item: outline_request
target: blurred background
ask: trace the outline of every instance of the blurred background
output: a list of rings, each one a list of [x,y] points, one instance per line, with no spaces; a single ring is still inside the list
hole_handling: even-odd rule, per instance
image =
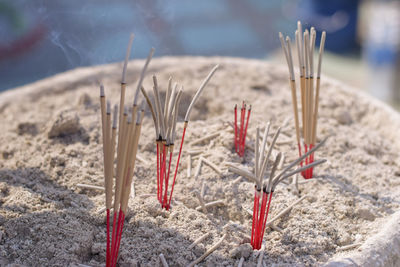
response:
[[[156,48],[156,56],[191,55],[211,56],[215,55],[264,59],[285,64],[278,37],[279,30],[293,38],[297,20],[301,20],[306,27],[315,26],[319,36],[323,29],[327,32],[326,52],[323,65],[323,73],[367,92],[400,109],[400,1],[322,0],[206,0],[199,1],[189,0],[126,0],[109,2],[105,0],[86,1],[2,0],[0,4],[0,91],[8,90],[73,68],[115,62],[123,60],[130,33],[135,32],[135,40],[131,58],[145,58],[151,46]]]

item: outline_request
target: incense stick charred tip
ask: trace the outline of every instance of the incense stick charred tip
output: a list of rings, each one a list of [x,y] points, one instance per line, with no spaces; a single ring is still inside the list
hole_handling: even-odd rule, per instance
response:
[[[105,93],[104,86],[102,83],[100,86],[100,97],[105,97]]]
[[[111,105],[110,101],[107,101],[106,104],[106,112],[107,114],[111,114]]]
[[[118,112],[118,105],[116,105],[118,104],[114,105],[113,118],[113,123],[112,127],[115,129],[117,128]]]

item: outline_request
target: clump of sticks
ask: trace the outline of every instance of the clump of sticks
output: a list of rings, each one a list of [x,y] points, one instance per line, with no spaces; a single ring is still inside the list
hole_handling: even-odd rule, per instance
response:
[[[310,163],[308,165],[292,170],[292,168],[299,164],[303,160],[310,155],[324,144],[326,139],[311,149],[306,153],[285,167],[278,173],[276,175],[279,163],[282,157],[282,153],[278,152],[272,163],[268,176],[267,171],[270,165],[270,158],[273,149],[282,128],[280,128],[276,131],[270,144],[266,151],[267,139],[270,129],[270,124],[269,122],[265,128],[261,144],[259,143],[260,135],[260,130],[257,126],[256,132],[255,147],[255,161],[254,174],[244,169],[230,168],[230,170],[255,182],[255,189],[251,237],[251,244],[254,249],[260,249],[261,248],[272,198],[274,192],[277,185],[284,180],[300,172],[305,171],[326,161],[323,159]]]
[[[325,30],[322,33],[320,43],[316,82],[314,82],[314,54],[316,35],[314,27],[307,29],[303,32],[301,22],[298,21],[298,28],[295,33],[295,37],[299,64],[301,102],[302,122],[302,130],[300,134],[296,92],[296,86],[291,46],[291,40],[288,35],[284,40],[283,34],[279,32],[279,36],[289,70],[290,85],[291,89],[293,108],[295,121],[296,135],[298,144],[299,156],[301,156],[302,152],[300,137],[302,134],[305,153],[314,147],[316,142],[317,122],[318,115],[319,97],[320,86],[321,68],[326,36]],[[305,179],[309,179],[313,177],[313,168],[303,172],[302,175]],[[305,164],[314,162],[314,153],[305,159]],[[300,162],[301,166],[304,162]]]
[[[124,64],[121,85],[121,90],[119,108],[115,105],[113,113],[112,128],[111,125],[111,110],[109,101],[106,104],[106,98],[103,85],[100,86],[100,96],[103,144],[104,168],[107,224],[106,266],[116,266],[121,239],[125,216],[131,191],[134,170],[144,110],[144,105],[138,106],[138,93],[144,78],[149,63],[155,50],[151,49],[141,73],[137,88],[134,95],[133,105],[128,109],[125,105],[126,79],[125,80],[128,61],[134,36],[132,34],[130,39]],[[114,212],[113,217],[111,239],[110,236],[110,211],[113,205]],[[114,165],[116,153],[116,170]],[[113,199],[114,195],[114,202],[112,206]],[[113,186],[115,189],[113,193]]]
[[[165,102],[162,106],[160,92],[156,76],[153,76],[153,83],[154,105],[143,87],[141,89],[144,96],[151,111],[155,127],[156,137],[155,141],[157,149],[156,161],[157,163],[157,197],[162,207],[169,211],[171,205],[171,201],[181,156],[184,139],[190,116],[191,110],[203,91],[205,87],[219,66],[217,64],[211,71],[200,86],[193,98],[186,112],[178,157],[176,163],[171,186],[170,185],[170,181],[171,167],[173,159],[174,149],[176,134],[176,127],[180,102],[183,90],[181,85],[180,88],[176,82],[172,87],[172,78],[169,79],[168,86],[165,95]]]
[[[248,109],[246,107],[246,103],[243,100],[242,105],[240,112],[240,124],[238,121],[237,109],[237,105],[235,105],[234,110],[234,139],[235,151],[240,157],[244,156],[246,137],[251,110],[251,104]],[[246,109],[247,109],[247,118],[246,115]]]

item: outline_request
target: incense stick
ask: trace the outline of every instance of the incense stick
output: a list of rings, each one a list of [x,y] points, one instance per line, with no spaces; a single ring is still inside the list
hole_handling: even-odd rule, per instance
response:
[[[96,190],[105,191],[105,188],[101,186],[92,185],[86,184],[76,184],[76,187],[81,188],[88,189],[92,189]]]
[[[204,204],[205,208],[208,208],[216,206],[225,205],[225,202],[222,200],[214,200],[216,201],[212,201]],[[195,208],[198,212],[199,211],[203,208],[200,206],[199,206]]]
[[[180,161],[184,139],[191,111],[194,105],[218,67],[217,64],[211,71],[202,83],[193,98],[186,112],[185,119],[178,156],[175,166],[175,170],[173,174],[172,185],[170,185],[170,176],[172,163],[173,159],[177,124],[180,101],[183,93],[183,87],[178,85],[176,82],[173,87],[171,77],[168,82],[168,87],[166,91],[164,104],[162,106],[157,77],[153,74],[153,81],[154,107],[143,87],[141,90],[152,113],[154,123],[156,130],[156,138],[157,152],[156,156],[157,166],[157,197],[162,207],[169,210]],[[213,138],[208,136],[204,139],[197,140],[194,144]],[[199,175],[202,160],[201,159],[195,175]],[[190,176],[191,162],[188,162],[188,176]],[[169,157],[166,156],[169,151]],[[216,167],[215,165],[210,167]]]
[[[200,204],[204,214],[207,214],[208,212],[204,202],[203,198],[200,193],[200,191],[199,193],[196,189],[194,192],[199,200]]]
[[[161,262],[163,266],[164,267],[169,267],[168,263],[167,263],[165,258],[163,254],[161,253],[159,256]]]
[[[216,173],[217,171],[217,173],[220,177],[222,174],[222,170],[218,168],[215,164],[204,158],[202,158],[202,162],[203,162],[213,169]]]
[[[192,100],[187,110],[185,117],[185,122],[188,122],[190,117],[191,110],[203,91],[205,87],[211,78],[219,67],[219,65],[216,65],[211,71],[203,82],[200,86]]]
[[[204,240],[210,236],[211,234],[212,233],[208,232],[207,233],[201,236],[192,243],[188,248],[189,250],[196,246],[196,245]]]
[[[246,170],[237,168],[228,163],[229,170],[239,174],[255,182],[255,189],[253,209],[252,229],[251,234],[251,244],[254,249],[260,249],[262,245],[262,241],[264,236],[267,220],[274,191],[277,185],[285,179],[297,173],[310,168],[311,167],[316,166],[325,162],[325,160],[320,160],[313,162],[306,166],[290,171],[297,164],[324,144],[326,139],[303,155],[291,163],[278,174],[275,174],[283,156],[281,153],[277,153],[268,178],[266,178],[266,171],[268,168],[268,161],[280,132],[280,127],[275,133],[265,156],[265,145],[270,125],[267,124],[263,137],[265,137],[261,145],[259,143],[259,128],[257,128],[256,134],[255,149],[254,174],[252,174]],[[262,158],[263,160],[261,165],[260,163]],[[259,154],[262,155],[260,158]]]
[[[191,146],[193,146],[209,140],[219,136],[221,133],[221,131],[215,133],[213,133],[205,136],[201,138],[199,138],[189,144]]]
[[[304,153],[315,146],[318,113],[320,82],[321,63],[325,40],[325,32],[322,33],[317,73],[316,85],[314,85],[314,55],[316,35],[316,30],[312,26],[309,32],[307,29],[303,32],[301,22],[297,21],[297,30],[295,31],[296,43],[299,65],[300,82],[302,121],[302,135],[304,142]],[[290,38],[286,36],[286,45],[284,45],[283,36],[280,32],[279,36],[288,66],[289,70],[289,80],[294,81],[293,62],[290,47]],[[300,123],[295,121],[297,142],[298,142],[299,156],[301,156],[302,152],[299,133],[300,128]],[[313,177],[313,167],[302,172],[303,178],[308,179]],[[314,162],[314,154],[310,154],[305,160],[305,165]],[[293,106],[297,105],[297,99],[294,98],[292,93],[292,99]],[[291,88],[292,92],[295,90],[295,86],[294,82],[291,82]],[[299,166],[303,166],[303,161],[301,161]],[[297,111],[295,111],[295,118],[297,115]]]
[[[318,61],[317,78],[316,90],[315,99],[314,114],[313,123],[312,140],[312,144],[315,145],[316,139],[317,121],[318,113],[319,101],[320,81],[321,71],[322,59],[324,50],[326,35],[326,34],[325,30],[322,34],[320,44],[319,57]]]
[[[112,119],[111,118],[111,104],[105,101],[104,87],[100,86],[100,96],[102,123],[105,183],[107,220],[107,230],[106,263],[107,267],[116,265],[117,261],[123,226],[129,197],[132,189],[132,182],[133,174],[136,158],[138,142],[140,135],[140,128],[143,117],[143,108],[138,115],[137,98],[139,89],[142,88],[142,83],[146,73],[147,68],[155,49],[151,49],[139,78],[137,88],[134,95],[133,107],[128,110],[125,106],[126,80],[127,68],[134,36],[132,33],[129,41],[122,71],[120,99],[119,109],[115,104]],[[116,167],[115,180],[114,204],[112,204],[113,191],[114,161],[116,151]],[[112,224],[113,228],[110,241],[110,214],[111,206],[113,206],[114,215]]]
[[[209,249],[201,256],[197,259],[189,264],[188,267],[194,267],[194,266],[202,261],[213,252],[222,244],[225,239],[227,235],[228,234],[224,234],[222,238]]]

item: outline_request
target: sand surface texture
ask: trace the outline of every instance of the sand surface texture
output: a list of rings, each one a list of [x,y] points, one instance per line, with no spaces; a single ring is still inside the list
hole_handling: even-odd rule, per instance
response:
[[[151,74],[157,73],[162,92],[165,92],[169,76],[184,86],[177,132],[177,141],[182,133],[184,113],[195,91],[212,66],[218,63],[222,65],[212,79],[193,111],[186,135],[183,155],[174,192],[171,211],[162,210],[156,198],[156,180],[155,131],[150,113],[147,109],[143,124],[138,155],[143,159],[137,161],[134,179],[135,191],[130,200],[122,238],[119,266],[161,266],[158,254],[163,253],[170,266],[185,266],[196,259],[226,235],[220,247],[197,266],[236,266],[242,256],[245,266],[256,266],[262,252],[262,266],[313,266],[327,264],[337,266],[357,264],[365,266],[393,266],[399,263],[399,221],[400,181],[399,138],[395,129],[399,126],[399,116],[382,104],[359,94],[339,83],[322,76],[318,136],[318,141],[330,135],[326,144],[316,155],[315,159],[324,158],[328,161],[315,169],[315,178],[308,181],[299,178],[299,192],[291,185],[280,184],[276,190],[269,218],[273,217],[302,196],[308,196],[265,232],[265,250],[253,251],[248,243],[251,229],[254,183],[228,171],[227,162],[253,170],[254,154],[252,148],[246,148],[244,162],[233,150],[233,130],[229,124],[233,119],[233,106],[245,100],[252,105],[247,144],[253,147],[256,125],[264,127],[267,121],[271,121],[273,132],[287,120],[274,151],[284,152],[286,164],[296,158],[297,151],[287,70],[261,61],[224,58],[160,58],[152,61],[144,85],[149,93],[151,89]],[[105,261],[106,234],[103,190],[78,188],[79,183],[103,186],[103,164],[98,83],[104,83],[107,97],[114,103],[118,102],[122,63],[90,68],[76,69],[0,95],[0,265],[19,264],[30,266],[102,266]],[[143,61],[131,61],[128,70],[127,103],[131,104],[133,92]],[[221,201],[220,205],[209,208],[207,214],[196,208],[200,205],[194,190],[204,190],[204,202]],[[216,165],[221,173],[202,162],[199,177],[195,177],[200,156]],[[200,154],[191,156],[191,177],[187,175],[188,151],[200,150]],[[216,133],[214,137],[199,144],[190,144],[199,138]],[[189,247],[197,238],[208,233],[208,237],[196,245]]]

